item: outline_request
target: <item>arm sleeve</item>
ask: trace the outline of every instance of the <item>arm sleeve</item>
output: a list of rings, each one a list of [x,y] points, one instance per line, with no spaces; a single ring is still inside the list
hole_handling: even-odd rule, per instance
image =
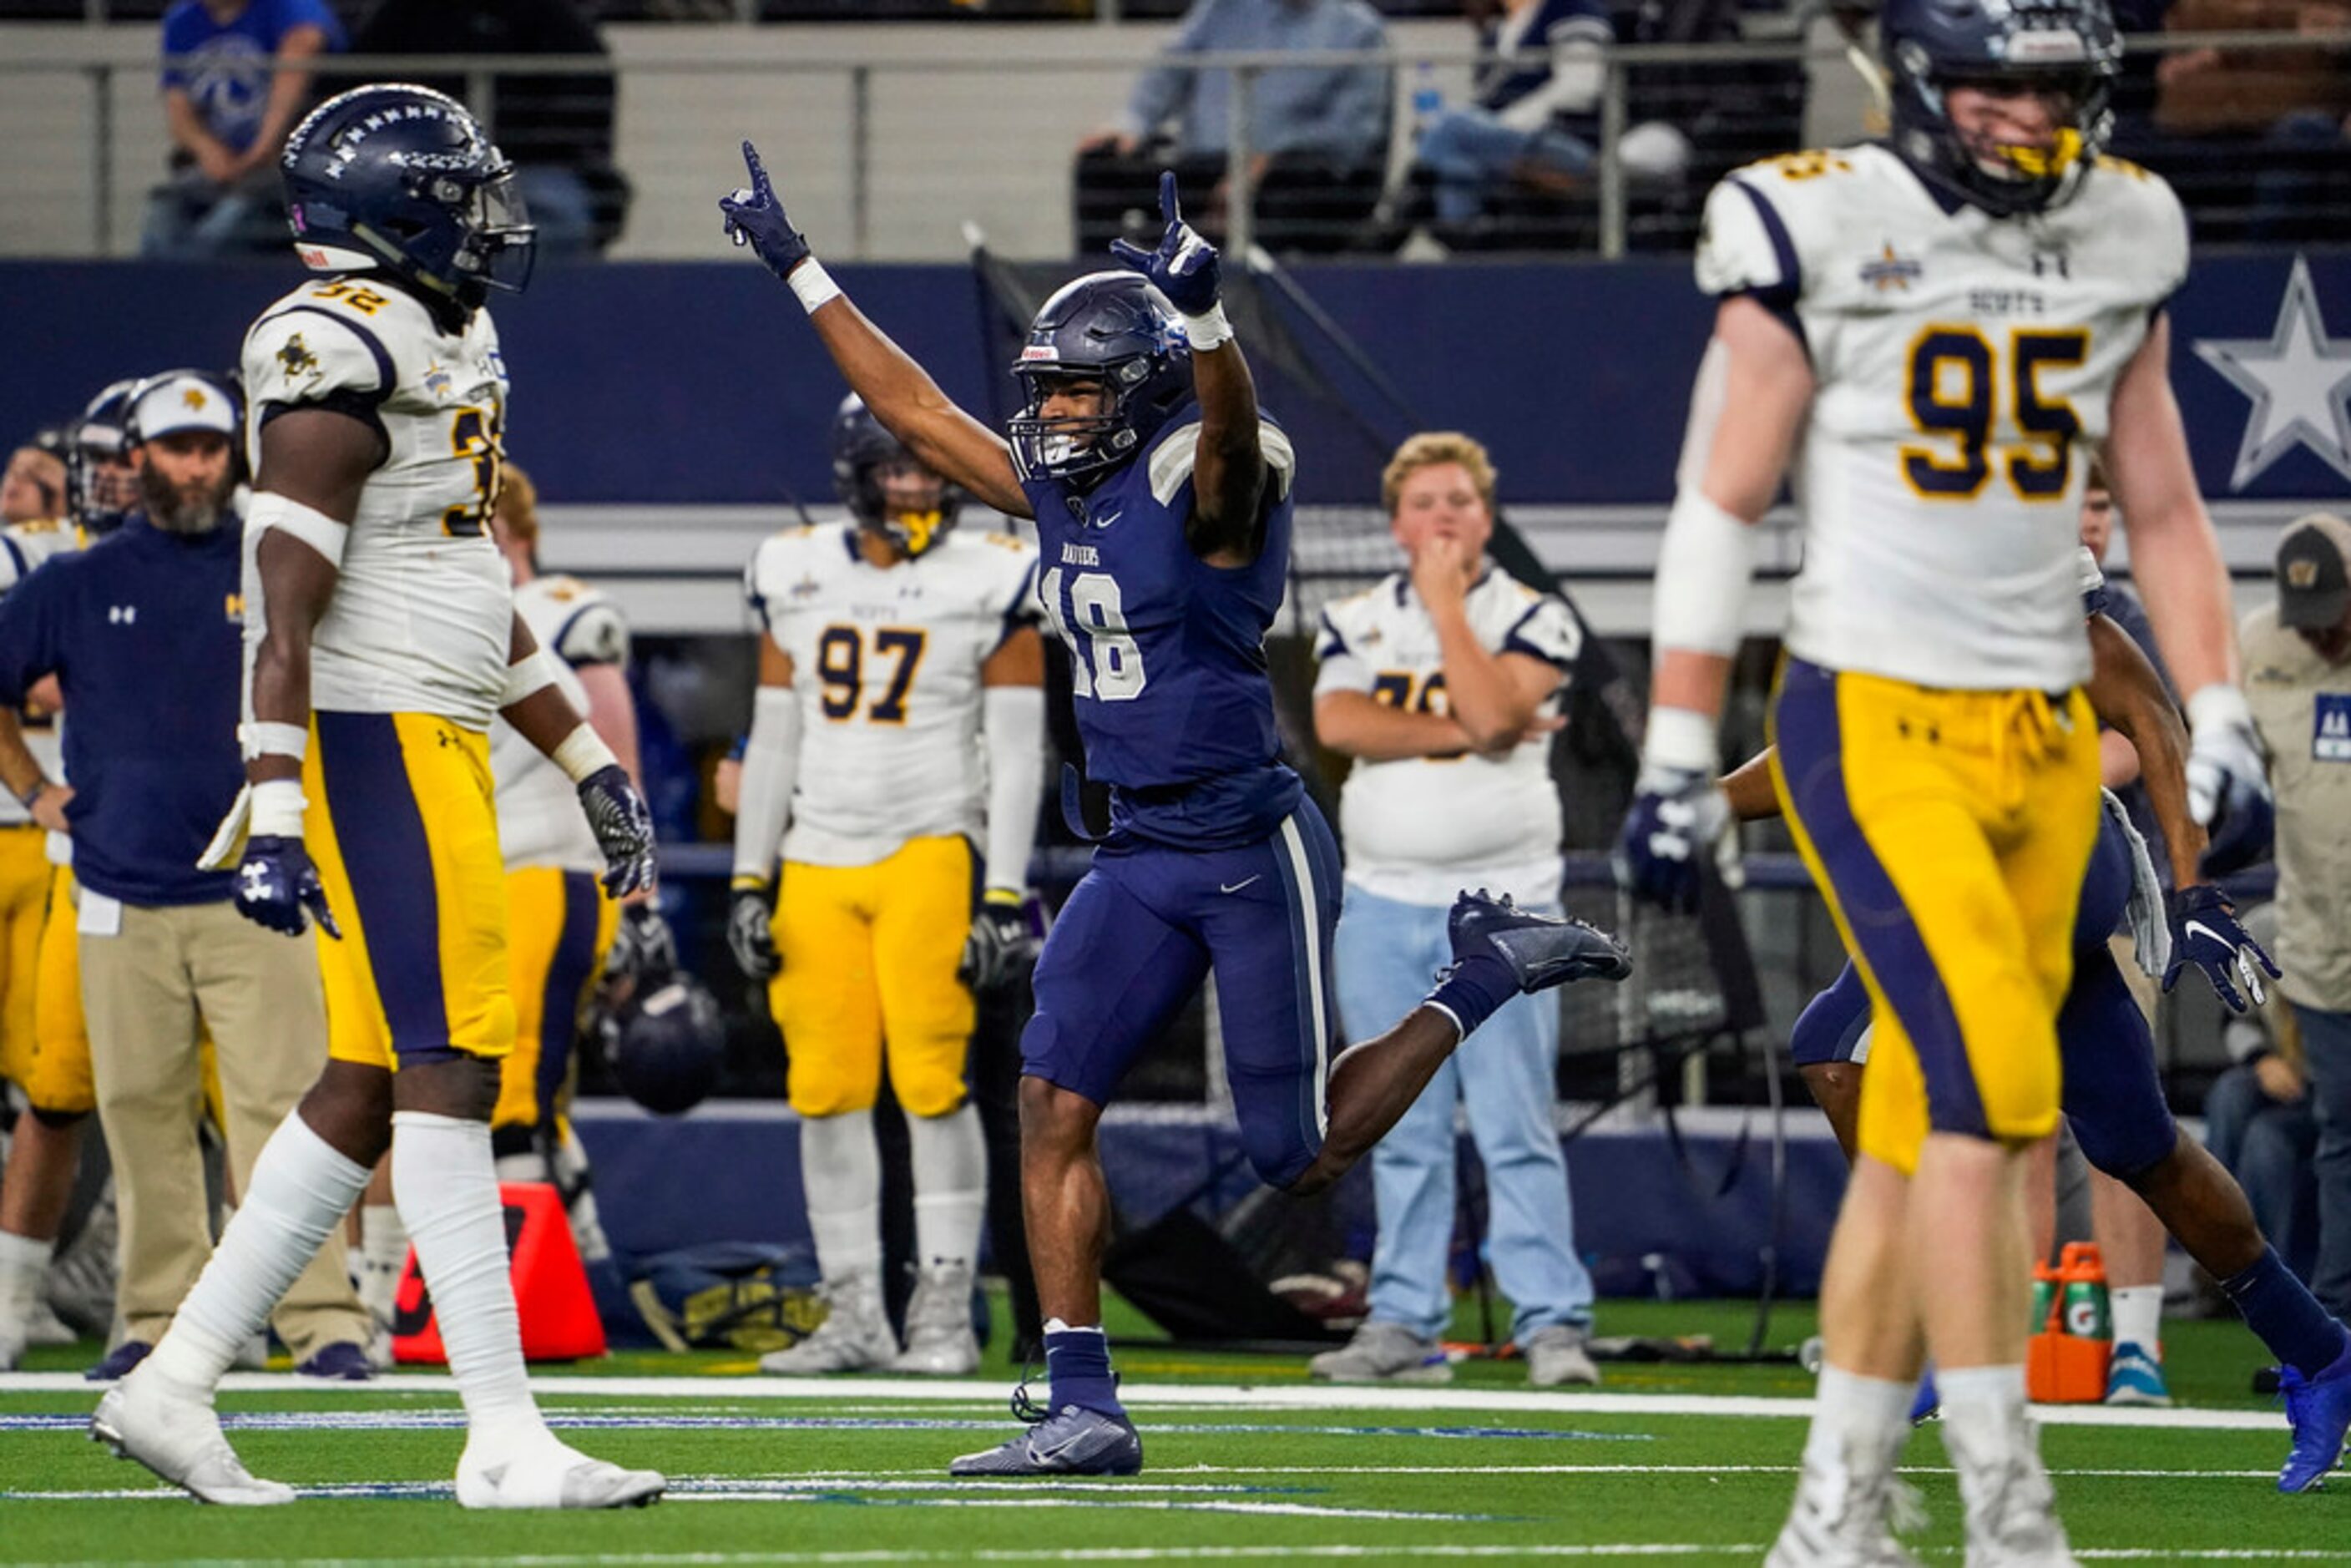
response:
[[[1553,22],[1539,43],[1551,54],[1551,72],[1543,85],[1508,106],[1499,117],[1505,125],[1529,133],[1542,130],[1556,114],[1584,114],[1595,109],[1604,84],[1605,70],[1599,47],[1614,39],[1605,18],[1594,16],[1568,16]]]
[[[1322,614],[1316,647],[1318,668],[1312,695],[1316,697],[1341,691],[1371,692],[1374,683],[1374,673],[1370,664],[1353,648],[1339,622],[1328,609]]]
[[[1164,52],[1159,62],[1140,71],[1131,90],[1128,102],[1118,121],[1121,130],[1146,139],[1175,116],[1193,91],[1196,74],[1191,67],[1178,62],[1176,56],[1199,52],[1212,46],[1215,0],[1194,6]]]
[[[1394,77],[1384,63],[1329,68],[1329,89],[1280,126],[1269,126],[1264,132],[1264,152],[1318,152],[1345,162],[1373,161],[1385,149],[1388,138],[1388,117],[1393,104]],[[1383,48],[1386,40],[1375,19],[1371,19],[1340,46],[1352,51]]]
[[[745,747],[735,840],[734,877],[765,881],[773,873],[789,816],[799,761],[801,717],[797,694],[788,686],[762,685],[757,690],[751,730]]]
[[[162,90],[186,89],[189,85],[188,70],[177,60],[188,53],[192,46],[188,15],[183,14],[166,15],[161,32],[160,53],[162,59],[159,84]]]
[[[347,47],[348,37],[340,20],[325,0],[284,0],[278,8],[277,35],[281,40],[285,34],[299,26],[316,26],[325,35],[324,49],[328,52],[339,52]]]
[[[983,689],[982,717],[988,768],[986,837],[986,884],[987,888],[1024,892],[1042,793],[1044,772],[1044,697],[1041,686],[1001,685]]]

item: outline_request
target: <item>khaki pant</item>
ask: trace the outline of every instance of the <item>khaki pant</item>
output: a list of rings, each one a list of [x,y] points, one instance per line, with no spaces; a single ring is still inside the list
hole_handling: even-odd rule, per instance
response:
[[[101,1123],[115,1171],[121,1231],[119,1308],[131,1339],[159,1341],[212,1250],[196,1131],[203,1100],[198,1040],[207,1030],[214,1043],[235,1190],[245,1191],[260,1148],[322,1071],[327,1057],[324,1005],[314,937],[290,939],[239,917],[230,903],[172,907],[122,907],[116,935],[79,935],[84,997]],[[340,1226],[278,1305],[271,1322],[298,1364],[331,1342],[368,1345],[372,1325],[348,1281]]]

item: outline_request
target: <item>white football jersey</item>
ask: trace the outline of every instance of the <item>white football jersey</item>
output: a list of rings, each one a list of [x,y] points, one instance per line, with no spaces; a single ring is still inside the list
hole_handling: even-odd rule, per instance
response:
[[[1463,888],[1481,886],[1531,903],[1555,903],[1560,893],[1562,805],[1549,769],[1549,735],[1529,737],[1506,756],[1355,759],[1341,795],[1346,881],[1377,896],[1422,904],[1449,904]],[[1437,630],[1404,573],[1325,609],[1318,649],[1317,698],[1335,691],[1361,692],[1408,711],[1448,712]],[[1467,616],[1481,647],[1533,656],[1559,668],[1562,685],[1582,647],[1582,629],[1566,605],[1489,567],[1466,597]],[[1539,711],[1556,714],[1556,695]]]
[[[606,865],[570,779],[559,768],[501,718],[489,732],[500,843],[508,871],[536,865],[601,873]],[[625,667],[630,651],[630,633],[620,610],[602,591],[567,575],[539,576],[513,589],[514,606],[540,646],[557,656],[556,684],[583,716],[589,705],[585,688],[573,670],[582,664],[604,664]]]
[[[2068,202],[2043,214],[2000,219],[1930,188],[1890,150],[1866,145],[1769,160],[1733,172],[1709,196],[1697,264],[1700,287],[1715,296],[1749,292],[1791,319],[1806,343],[1817,386],[1792,477],[1806,532],[1786,643],[1795,655],[1820,664],[1946,688],[2063,690],[2086,678],[2090,661],[2075,581],[2077,509],[2090,459],[2108,434],[2111,394],[2159,308],[2186,278],[2189,237],[2180,204],[2162,179],[2119,160],[2101,158]]]
[[[0,528],[0,596],[50,559],[82,549],[87,540],[78,525],[58,520],[37,520]],[[62,751],[62,715],[35,715],[28,710],[17,714],[23,741],[50,780],[66,782]],[[9,792],[0,789],[0,826],[19,826],[31,821],[30,811]],[[51,845],[53,860],[59,845]]]
[[[448,333],[420,302],[396,287],[357,277],[307,284],[268,308],[247,333],[242,360],[256,466],[261,432],[273,410],[310,402],[350,413],[381,430],[389,453],[364,485],[342,551],[335,593],[313,636],[312,706],[328,711],[431,713],[486,731],[495,714],[506,680],[512,610],[507,571],[486,529],[498,486],[508,382],[489,313],[475,309],[461,332]],[[246,583],[248,650],[258,643],[264,622],[249,548]]]
[[[982,665],[1016,627],[1039,619],[1036,549],[1010,536],[956,528],[919,557],[883,570],[862,559],[854,526],[788,529],[762,542],[747,572],[747,595],[775,645],[791,658],[802,722],[799,763],[782,853],[785,860],[834,866],[871,864],[917,837],[978,833],[984,820],[986,766],[980,740]]]

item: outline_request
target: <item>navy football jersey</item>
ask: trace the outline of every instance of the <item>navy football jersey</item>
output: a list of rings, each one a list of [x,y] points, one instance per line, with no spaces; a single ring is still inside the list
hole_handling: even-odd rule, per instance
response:
[[[1195,500],[1192,469],[1200,424],[1180,418],[1091,492],[1043,476],[1021,480],[1039,527],[1042,570],[1039,590],[1047,615],[1071,653],[1075,714],[1092,779],[1113,787],[1113,831],[1194,849],[1245,844],[1271,831],[1295,806],[1302,787],[1280,761],[1263,641],[1283,598],[1292,522],[1293,454],[1287,439],[1270,420],[1260,427],[1270,494],[1262,549],[1248,567],[1220,570],[1196,558],[1185,535]]]

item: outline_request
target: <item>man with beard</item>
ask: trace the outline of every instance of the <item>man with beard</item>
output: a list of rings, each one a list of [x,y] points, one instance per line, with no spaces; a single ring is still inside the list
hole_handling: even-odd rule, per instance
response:
[[[242,521],[231,508],[241,416],[234,392],[203,372],[178,370],[144,380],[129,397],[125,441],[137,470],[140,503],[110,535],[27,577],[0,605],[0,783],[46,817],[60,808],[73,841],[79,952],[97,1099],[120,1192],[122,1266],[119,1299],[128,1353],[156,1343],[211,1250],[196,1124],[203,1094],[198,1043],[207,1030],[215,1043],[232,1171],[242,1191],[260,1147],[324,1064],[326,1034],[319,966],[310,944],[288,944],[238,916],[232,904],[234,873],[196,870],[206,844],[244,780],[237,734],[242,642]],[[347,1280],[339,1238],[312,1261],[273,1320],[301,1371],[323,1377],[367,1377],[368,1320]],[[54,674],[75,717],[63,743],[70,789],[47,779],[12,716],[34,684]]]

